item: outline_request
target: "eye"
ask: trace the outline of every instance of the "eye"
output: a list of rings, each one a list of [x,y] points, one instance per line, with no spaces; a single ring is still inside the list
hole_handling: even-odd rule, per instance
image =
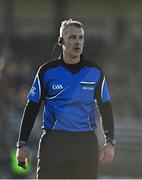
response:
[[[70,35],[69,38],[70,39],[74,40],[76,37],[75,35]]]
[[[80,40],[84,39],[84,37],[85,36],[81,35],[79,37]]]
[[[85,36],[81,35],[80,34],[79,39],[83,39],[84,37]]]

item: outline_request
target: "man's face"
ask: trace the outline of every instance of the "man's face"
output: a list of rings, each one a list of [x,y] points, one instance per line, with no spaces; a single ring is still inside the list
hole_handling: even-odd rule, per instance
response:
[[[71,25],[72,26],[69,26],[65,32],[64,37],[63,35],[63,40],[62,47],[65,54],[69,56],[69,57],[74,59],[75,58],[79,56],[82,52],[84,44],[84,30],[81,28],[76,27]]]

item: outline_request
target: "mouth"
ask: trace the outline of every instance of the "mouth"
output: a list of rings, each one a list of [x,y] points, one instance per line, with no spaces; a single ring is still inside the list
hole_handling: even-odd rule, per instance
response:
[[[77,47],[75,47],[74,50],[77,51],[81,51],[81,48]]]

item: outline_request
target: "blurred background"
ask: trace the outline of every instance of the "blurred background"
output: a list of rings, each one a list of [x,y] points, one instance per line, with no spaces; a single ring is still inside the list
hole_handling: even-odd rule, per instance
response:
[[[38,116],[30,137],[30,147],[32,152],[31,165],[30,170],[26,173],[19,173],[14,167],[13,155],[12,153],[15,149],[20,124],[23,110],[26,102],[26,97],[31,85],[36,72],[41,64],[49,60],[57,57],[60,53],[60,48],[56,47],[54,51],[52,51],[59,35],[59,29],[61,21],[70,18],[81,21],[84,25],[84,29],[86,34],[85,39],[84,56],[97,63],[102,67],[109,85],[111,95],[115,121],[115,133],[117,142],[115,159],[110,165],[100,166],[99,173],[99,178],[142,178],[142,173],[141,169],[142,165],[142,93],[142,37],[142,0],[49,0],[0,0],[0,178],[35,178],[36,164],[36,155],[38,147],[38,143],[41,132],[41,111]],[[100,146],[103,141],[103,136],[102,131],[97,130]],[[101,127],[100,123],[98,118],[98,126]]]

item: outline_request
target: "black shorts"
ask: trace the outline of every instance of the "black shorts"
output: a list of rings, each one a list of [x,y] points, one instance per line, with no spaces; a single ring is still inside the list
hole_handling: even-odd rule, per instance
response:
[[[46,131],[42,136],[40,140],[39,146],[37,167],[37,178],[40,179],[67,179],[65,178],[76,179],[95,179],[97,178],[98,168],[98,143],[97,138],[94,132],[73,132],[51,131]]]

